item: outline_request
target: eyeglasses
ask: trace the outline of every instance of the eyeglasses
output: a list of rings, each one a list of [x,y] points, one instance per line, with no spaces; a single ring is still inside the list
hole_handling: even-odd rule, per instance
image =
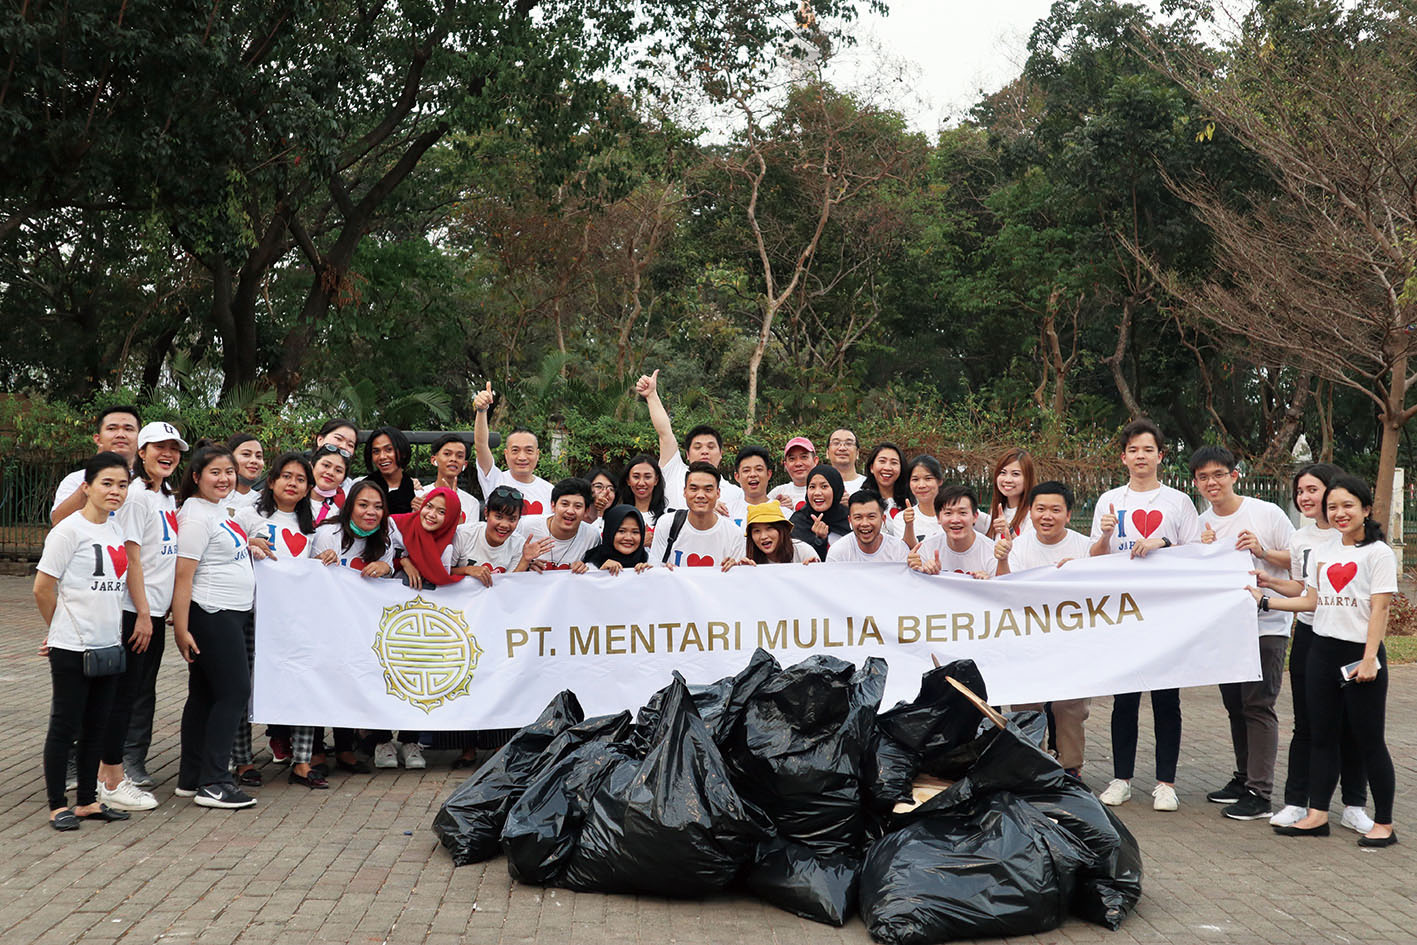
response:
[[[353,455],[351,451],[342,448],[330,443],[326,443],[318,448],[315,453],[316,456],[325,455],[338,455],[347,460],[351,459]]]
[[[613,485],[605,483],[593,483],[591,489],[596,492],[609,491],[614,491],[615,487]]]
[[[504,499],[512,502],[521,503],[524,499],[523,494],[519,491],[510,487],[504,486],[497,486],[488,497],[489,501],[495,498],[500,499]]]

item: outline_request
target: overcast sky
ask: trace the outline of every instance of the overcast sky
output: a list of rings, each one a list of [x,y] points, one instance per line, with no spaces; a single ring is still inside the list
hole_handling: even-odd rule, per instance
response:
[[[961,117],[980,97],[980,91],[994,92],[1019,73],[1026,55],[1026,43],[1034,23],[1048,13],[1052,0],[889,0],[890,13],[886,16],[868,14],[857,21],[856,32],[864,48],[877,43],[886,54],[902,59],[918,70],[919,82],[913,102],[900,103],[915,128],[930,132]],[[844,64],[848,73],[859,71],[875,57],[865,48],[847,54],[852,61]]]

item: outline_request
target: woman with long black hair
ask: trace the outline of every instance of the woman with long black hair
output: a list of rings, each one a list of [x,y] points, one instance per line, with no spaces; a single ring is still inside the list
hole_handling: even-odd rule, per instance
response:
[[[909,503],[910,494],[908,480],[904,477],[905,458],[903,452],[895,443],[881,442],[871,449],[867,456],[864,488],[874,492],[882,498],[885,505],[887,520],[896,517]]]
[[[1309,770],[1307,815],[1292,824],[1272,828],[1285,836],[1321,836],[1329,834],[1329,805],[1341,774],[1342,721],[1346,714],[1355,748],[1362,754],[1374,805],[1374,825],[1357,840],[1361,847],[1385,847],[1397,843],[1392,816],[1395,791],[1395,771],[1385,741],[1385,715],[1388,680],[1387,657],[1384,644],[1391,601],[1397,590],[1397,559],[1380,526],[1372,517],[1373,496],[1365,481],[1346,475],[1334,477],[1324,493],[1323,508],[1337,539],[1316,548],[1302,598],[1271,597],[1255,586],[1249,588],[1261,609],[1313,613],[1313,640],[1307,656],[1307,694],[1312,743]]]
[[[178,795],[194,797],[198,806],[229,809],[251,807],[257,801],[236,787],[229,769],[238,729],[248,722],[254,642],[254,582],[249,545],[244,531],[227,512],[225,503],[237,480],[235,458],[226,446],[209,444],[198,447],[183,477],[180,498],[177,560],[173,601],[174,637],[177,649],[189,666],[189,693],[182,717]]]
[[[639,512],[646,529],[647,541],[651,541],[657,521],[664,514],[666,506],[664,478],[657,461],[647,454],[641,454],[632,458],[626,466],[617,483],[614,504],[633,506]]]

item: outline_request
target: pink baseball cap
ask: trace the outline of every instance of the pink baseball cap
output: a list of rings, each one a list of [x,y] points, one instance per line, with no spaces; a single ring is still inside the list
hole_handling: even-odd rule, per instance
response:
[[[784,457],[794,448],[799,447],[803,448],[808,452],[814,454],[816,453],[815,447],[811,441],[805,437],[798,436],[793,438],[788,441],[784,449]]]

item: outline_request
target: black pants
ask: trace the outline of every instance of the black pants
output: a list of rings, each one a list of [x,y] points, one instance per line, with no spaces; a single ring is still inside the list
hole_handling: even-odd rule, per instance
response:
[[[1284,790],[1284,803],[1289,806],[1307,807],[1309,798],[1309,769],[1312,745],[1308,705],[1308,654],[1315,637],[1311,623],[1295,620],[1289,667],[1294,722],[1292,739],[1288,751],[1287,774]],[[1367,787],[1362,757],[1346,713],[1342,714],[1340,744],[1341,799],[1345,806],[1365,807],[1367,798]]]
[[[86,677],[83,672],[83,652],[51,648],[49,653],[52,687],[51,713],[44,748],[43,762],[49,810],[68,807],[65,788],[69,749],[77,738],[76,762],[78,771],[77,806],[92,805],[97,799],[97,773],[106,718],[110,713],[119,676]]]
[[[1395,789],[1395,772],[1385,741],[1385,711],[1388,677],[1386,649],[1380,645],[1377,655],[1382,667],[1373,681],[1341,686],[1340,668],[1362,658],[1365,644],[1315,635],[1308,656],[1308,707],[1311,729],[1310,791],[1308,807],[1327,811],[1340,776],[1341,719],[1346,714],[1350,723],[1355,747],[1362,758],[1374,802],[1374,822],[1390,825]]]
[[[128,757],[145,763],[151,739],[156,679],[164,648],[164,626],[160,617],[153,619],[153,632],[148,647],[141,653],[132,652],[131,641],[138,617],[135,613],[123,611],[122,643],[126,651],[126,670],[117,677],[111,712],[106,721],[102,742],[101,760],[104,764],[119,765]]]
[[[1156,777],[1158,782],[1174,783],[1179,755],[1182,724],[1179,689],[1155,690],[1150,693],[1155,733]],[[1111,719],[1111,732],[1115,779],[1130,780],[1135,773],[1135,760],[1138,738],[1139,711],[1141,692],[1114,695]]]
[[[181,721],[181,757],[177,785],[188,790],[210,785],[233,785],[229,764],[234,739],[242,719],[247,717],[251,687],[246,648],[246,633],[253,620],[253,612],[225,610],[210,614],[194,602],[189,610],[188,627],[199,653],[189,667],[189,690]]]

